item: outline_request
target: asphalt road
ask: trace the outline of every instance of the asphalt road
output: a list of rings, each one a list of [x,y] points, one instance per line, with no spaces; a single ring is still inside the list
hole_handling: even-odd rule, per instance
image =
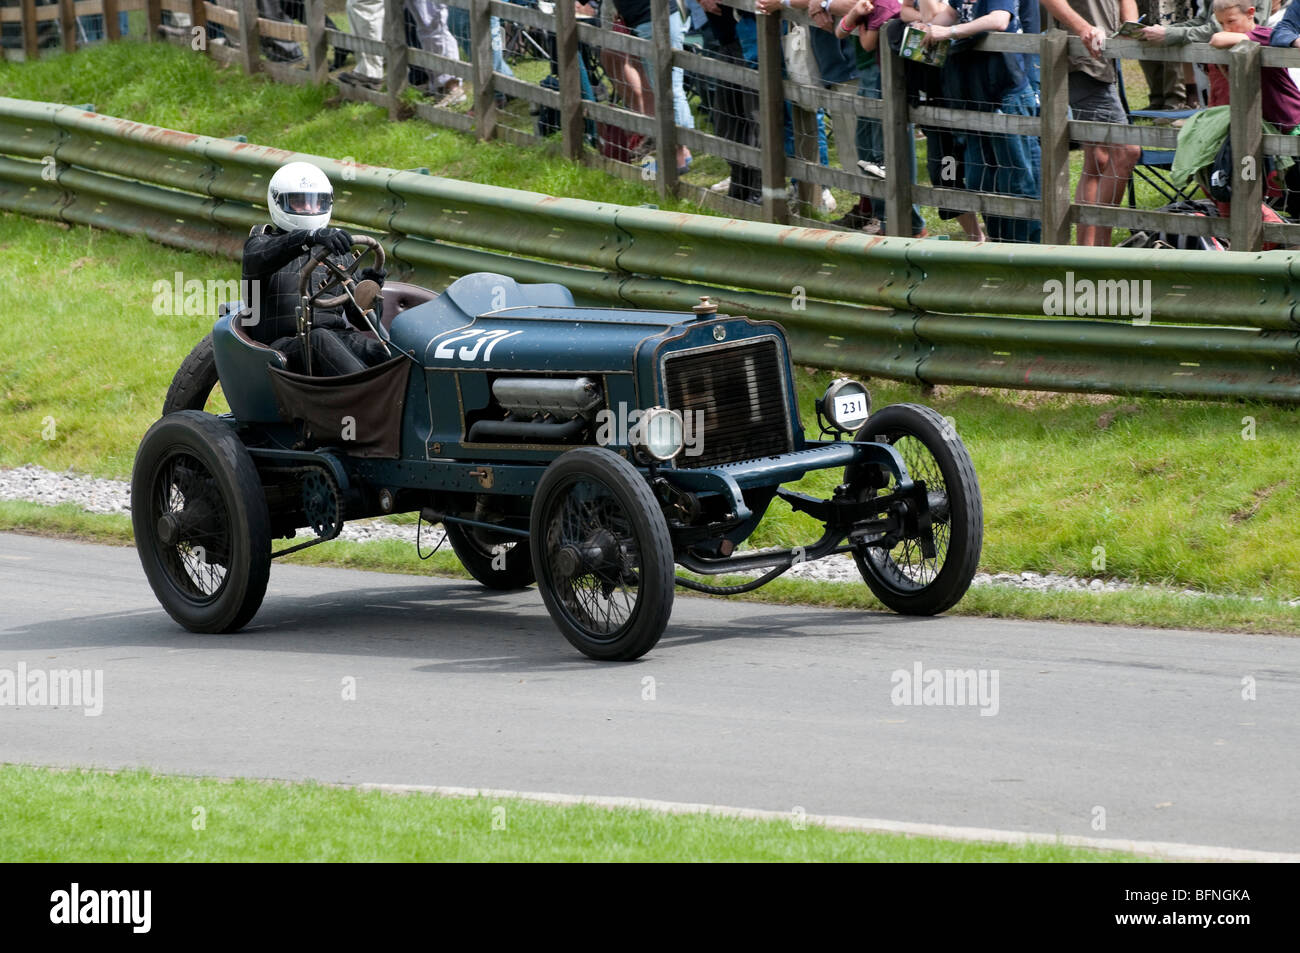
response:
[[[0,534],[0,670],[102,669],[103,712],[95,718],[78,709],[0,705],[0,761],[107,767],[144,766],[171,773],[442,785],[623,796],[1097,837],[1180,842],[1275,851],[1300,851],[1300,641],[1283,638],[959,618],[912,619],[886,614],[678,597],[670,629],[655,651],[635,664],[594,663],[578,655],[553,627],[535,590],[503,596],[462,581],[276,565],[266,603],[250,628],[233,636],[194,636],[177,627],[156,604],[133,550]],[[984,716],[979,705],[896,705],[894,671],[910,673],[921,668],[997,671],[997,712]],[[343,700],[345,679],[355,679],[356,700]],[[1253,679],[1255,699],[1243,699],[1246,678]],[[1093,827],[1104,808],[1105,830]]]

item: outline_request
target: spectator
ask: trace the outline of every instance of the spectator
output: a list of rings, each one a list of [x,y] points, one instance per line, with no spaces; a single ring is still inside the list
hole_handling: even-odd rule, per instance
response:
[[[652,0],[614,0],[614,4],[625,25],[636,35],[647,40],[652,37],[653,25],[651,10]],[[671,73],[675,124],[680,127],[694,129],[694,120],[685,95],[683,70],[675,66]],[[684,25],[675,0],[653,0],[658,8],[667,13],[671,45],[676,51],[683,48]],[[643,60],[640,65],[641,76],[644,81],[642,93],[643,112],[648,115],[654,113],[654,81],[648,66]],[[680,175],[689,169],[691,155],[686,146],[678,144],[676,154],[677,171]]]
[[[433,0],[405,0],[406,7],[415,21],[419,48],[456,61],[460,60],[458,44],[448,25],[448,6]],[[444,108],[466,101],[467,95],[461,78],[443,72],[430,81],[425,90],[439,99],[436,105]]]
[[[1040,195],[1041,150],[1035,136],[970,131],[965,134],[965,171],[967,188],[982,192],[1036,198]],[[963,108],[1022,116],[1034,116],[1036,104],[1019,54],[963,49],[950,51],[948,65],[951,76],[959,81]],[[989,31],[1020,33],[1016,0],[922,0],[922,14],[930,16],[925,38],[926,45],[972,38]],[[996,241],[1041,242],[1041,222],[988,213],[983,216],[991,238]]]
[[[712,99],[712,114],[715,130],[719,136],[744,145],[757,146],[759,102],[757,92],[749,87],[718,81]],[[739,13],[715,0],[700,0],[707,17],[716,50],[715,55],[730,63],[747,63],[746,52],[739,33]],[[730,198],[757,204],[761,199],[761,177],[758,168],[729,160],[730,176],[712,187],[713,192],[725,190]],[[747,14],[752,25],[754,15]]]
[[[1056,20],[1080,37],[1087,53],[1084,57],[1070,57],[1069,100],[1073,118],[1077,120],[1128,124],[1128,118],[1117,93],[1117,78],[1113,64],[1101,56],[1106,38],[1115,33],[1122,22],[1137,19],[1136,0],[1042,0],[1042,4]],[[1140,146],[1085,143],[1083,170],[1076,189],[1075,201],[1080,204],[1117,205],[1122,198],[1141,153]],[[1076,241],[1081,245],[1110,246],[1112,227],[1079,224]]]
[[[901,8],[897,0],[841,0],[832,3],[827,13],[838,17],[834,27],[835,35],[855,38],[859,95],[879,100],[881,96],[881,78],[879,62],[880,30],[891,20],[900,16]],[[855,153],[859,170],[880,179],[888,177],[884,159],[883,132],[880,120],[858,116],[855,125]],[[862,195],[857,206],[836,223],[846,227],[859,228],[874,234],[883,233],[886,221],[883,201]],[[912,234],[920,238],[926,234],[924,219],[915,205],[911,208]],[[912,178],[916,176],[914,140],[908,143],[912,151]]]
[[[1269,45],[1277,47],[1295,47],[1300,46],[1300,3],[1293,1],[1286,8],[1280,20],[1272,30],[1269,41]]]
[[[352,32],[359,37],[379,41],[383,40],[384,6],[385,0],[346,0],[346,10]],[[378,90],[383,85],[384,75],[383,59],[379,54],[355,51],[356,67],[354,71],[341,74],[338,79],[343,83]]]
[[[1288,134],[1300,126],[1300,93],[1287,68],[1262,67],[1260,73],[1261,111],[1263,119],[1277,127],[1280,132]],[[1272,38],[1274,30],[1256,23],[1256,8],[1250,5],[1248,0],[1213,0],[1213,9],[1215,17],[1225,30],[1211,35],[1210,45],[1219,49],[1228,49],[1246,40],[1266,45],[1273,45]],[[1208,68],[1210,80],[1210,106],[1229,105],[1229,83],[1227,69],[1212,63]]]
[[[77,21],[83,33],[84,42],[95,42],[103,39],[105,35],[105,16],[101,13],[84,15],[77,17]],[[128,33],[128,16],[126,10],[118,13],[119,33],[124,38]]]
[[[1148,109],[1172,111],[1191,107],[1186,105],[1186,89],[1182,73],[1182,64],[1145,60],[1140,60],[1150,93]],[[1179,21],[1182,10],[1182,0],[1138,0],[1138,9],[1148,25],[1170,25]]]

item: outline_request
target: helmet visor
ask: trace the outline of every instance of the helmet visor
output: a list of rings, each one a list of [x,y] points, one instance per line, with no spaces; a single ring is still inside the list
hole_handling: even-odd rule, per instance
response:
[[[332,208],[332,195],[328,193],[316,192],[285,192],[280,195],[278,200],[281,208],[286,212],[293,214],[318,215],[330,212]]]

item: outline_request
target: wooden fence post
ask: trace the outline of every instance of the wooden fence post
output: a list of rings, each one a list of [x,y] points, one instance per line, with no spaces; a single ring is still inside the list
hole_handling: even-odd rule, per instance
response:
[[[556,55],[558,71],[558,86],[561,99],[560,122],[563,156],[578,161],[582,152],[585,121],[582,99],[579,69],[579,48],[574,7],[572,3],[557,2],[555,6],[556,14]]]
[[[388,118],[396,121],[399,117],[400,104],[399,95],[406,84],[408,76],[408,58],[404,14],[404,4],[393,0],[388,0],[384,5],[383,35],[385,50],[385,69],[387,85],[387,96]]]
[[[782,84],[783,63],[781,41],[781,17],[761,14],[755,17],[757,32],[759,87],[759,127],[763,216],[768,221],[781,224],[789,224],[789,213],[785,180],[784,125],[784,98]]]
[[[200,46],[196,49],[207,52],[208,46],[206,0],[191,0],[191,14],[190,41],[191,49],[195,49],[194,42],[196,37],[200,37]]]
[[[907,89],[902,60],[886,43],[881,43],[876,51],[880,61],[882,89],[881,94],[884,111],[882,125],[884,157],[888,173],[885,198],[886,234],[892,236],[911,237],[911,221],[912,191],[911,169],[913,148],[908,120]]]
[[[37,59],[39,55],[38,33],[37,28],[35,0],[21,0],[21,20],[22,38],[25,60],[32,61]]]
[[[146,0],[147,40],[154,41],[161,39],[159,28],[162,22],[161,0]]]
[[[672,50],[670,27],[668,19],[671,10],[675,9],[675,3],[651,3],[652,25],[652,60],[650,64],[655,90],[655,151],[657,156],[656,181],[658,194],[662,197],[675,196],[678,183],[676,160],[677,146],[672,80]],[[780,47],[778,42],[778,64]]]
[[[1232,251],[1259,251],[1262,246],[1262,223],[1263,174],[1261,150],[1262,134],[1260,71],[1262,47],[1258,43],[1244,42],[1230,49],[1229,98],[1231,103],[1230,136],[1234,165],[1230,214],[1230,242]]]
[[[1040,46],[1041,83],[1040,110],[1042,161],[1041,189],[1042,205],[1042,241],[1046,244],[1069,244],[1071,236],[1070,210],[1071,206],[1068,121],[1068,33],[1055,29],[1042,35]]]
[[[110,42],[119,40],[121,35],[118,6],[117,0],[102,0],[102,6],[105,23],[105,35]]]
[[[469,15],[470,20],[472,79],[474,101],[473,106],[476,131],[479,139],[485,141],[494,138],[497,125],[497,109],[495,99],[495,84],[493,76],[489,0],[471,0]]]
[[[256,0],[238,0],[238,35],[240,46],[240,60],[245,72],[251,75],[260,71],[260,32],[257,22],[258,12]]]
[[[305,0],[306,8],[307,42],[307,66],[312,82],[319,85],[327,82],[329,69],[328,47],[325,34],[325,0]]]
[[[75,52],[77,45],[76,38],[77,26],[74,5],[74,0],[59,0],[60,23],[62,38],[62,44],[65,51],[70,52]]]

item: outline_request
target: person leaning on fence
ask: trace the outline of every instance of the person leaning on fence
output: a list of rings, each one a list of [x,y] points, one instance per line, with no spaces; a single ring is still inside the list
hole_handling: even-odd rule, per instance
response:
[[[929,21],[924,40],[927,45],[953,41],[947,66],[960,83],[960,108],[1016,116],[1034,116],[1037,107],[1019,54],[969,49],[969,43],[989,31],[1019,33],[1018,0],[922,0],[922,11]],[[1041,150],[1035,136],[974,131],[965,132],[965,186],[973,191],[1037,199],[1040,193]],[[992,240],[1036,243],[1041,241],[1041,222],[985,212],[984,220]]]
[[[831,12],[838,15],[834,27],[837,36],[851,36],[856,38],[858,74],[858,95],[879,100],[881,96],[881,78],[879,60],[880,31],[889,21],[899,18],[902,10],[897,0],[840,0],[831,6]],[[883,132],[880,120],[866,117],[857,117],[855,143],[859,169],[867,174],[884,180],[888,174],[884,159]],[[884,201],[862,195],[857,206],[837,223],[850,227],[858,227],[872,233],[883,233],[885,224]],[[913,237],[923,237],[926,233],[925,224],[918,208],[914,204],[910,210]],[[910,172],[913,181],[916,176],[914,142],[909,137],[912,165]],[[855,218],[865,219],[864,224],[858,224]]]
[[[1118,93],[1115,66],[1103,54],[1106,38],[1114,34],[1123,22],[1137,20],[1136,0],[1042,0],[1043,7],[1060,23],[1080,37],[1087,52],[1083,57],[1070,56],[1069,101],[1073,120],[1127,124],[1129,120]],[[1107,145],[1099,143],[1084,143],[1084,168],[1077,185],[1075,199],[1078,204],[1118,205],[1123,198],[1133,171],[1141,155],[1141,148],[1136,145]],[[1110,246],[1112,227],[1080,224],[1077,229],[1077,243],[1081,245]]]
[[[1287,68],[1262,67],[1260,71],[1261,113],[1263,120],[1274,125],[1281,134],[1295,134],[1300,131],[1300,91]],[[1210,39],[1211,46],[1220,49],[1229,49],[1242,42],[1254,42],[1270,46],[1275,30],[1255,23],[1256,9],[1246,0],[1214,0],[1214,15],[1225,30],[1215,33]],[[1217,64],[1209,64],[1208,71],[1210,82],[1210,106],[1229,105],[1229,85],[1227,69]],[[1300,216],[1300,164],[1294,164],[1288,170],[1282,203],[1288,215],[1295,217]]]

